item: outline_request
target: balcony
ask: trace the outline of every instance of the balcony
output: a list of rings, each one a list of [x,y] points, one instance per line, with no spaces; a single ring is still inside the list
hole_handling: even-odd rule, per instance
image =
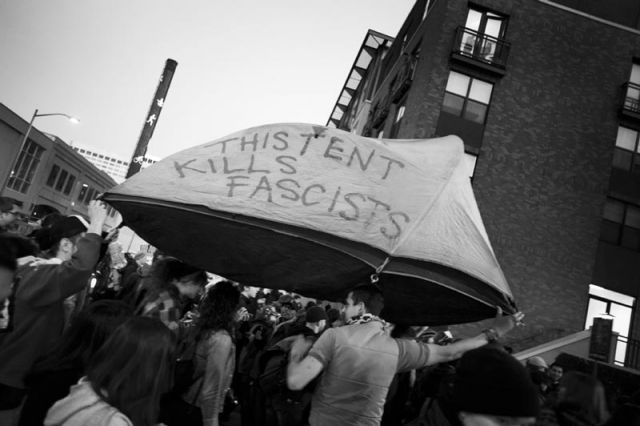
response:
[[[621,110],[621,114],[625,116],[636,120],[640,120],[640,85],[632,82],[628,82],[622,85],[623,95]]]
[[[623,336],[617,336],[617,345],[620,349],[620,353],[624,355],[623,361],[616,360],[614,364],[637,370],[640,370],[640,340],[633,339]]]
[[[413,55],[404,54],[397,74],[391,84],[390,92],[391,94],[392,102],[399,102],[412,83],[417,63],[417,58]]]
[[[510,48],[510,44],[504,40],[500,39],[463,27],[458,27],[456,33],[452,50],[452,59],[468,64],[499,75],[504,75]]]

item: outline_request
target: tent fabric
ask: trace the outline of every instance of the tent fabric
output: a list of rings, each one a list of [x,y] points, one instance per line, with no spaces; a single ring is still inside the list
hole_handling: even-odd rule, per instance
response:
[[[375,140],[324,127],[305,124],[275,124],[248,129],[177,153],[143,170],[106,194],[103,198],[120,211],[127,225],[154,246],[222,275],[245,283],[292,290],[308,296],[332,299],[343,298],[345,287],[365,280],[383,264],[381,277],[390,316],[425,323],[467,322],[493,315],[497,305],[509,312],[514,310],[512,294],[489,242],[463,163],[463,142],[455,136],[422,140]],[[438,299],[457,303],[425,312]],[[407,305],[406,296],[416,299],[414,309],[400,308]]]

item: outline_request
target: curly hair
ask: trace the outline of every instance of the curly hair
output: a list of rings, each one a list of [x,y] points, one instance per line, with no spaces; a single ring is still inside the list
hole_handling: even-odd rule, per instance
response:
[[[209,331],[225,330],[232,334],[233,323],[235,314],[240,301],[240,291],[232,282],[224,280],[220,282],[208,289],[199,306],[199,316],[196,323],[197,329],[197,334],[200,336]]]

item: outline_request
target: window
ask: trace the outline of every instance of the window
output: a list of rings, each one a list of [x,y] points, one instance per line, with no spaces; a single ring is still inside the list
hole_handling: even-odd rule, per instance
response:
[[[396,138],[398,134],[405,112],[406,96],[396,105],[396,111],[395,116],[390,133],[390,138]]]
[[[93,188],[89,188],[87,195],[83,202],[85,203],[83,204],[88,204],[94,197],[95,194],[96,196],[96,192]]]
[[[62,191],[68,175],[67,171],[63,169],[57,181],[54,189],[57,191]]]
[[[81,202],[83,201],[88,189],[88,185],[86,184],[82,184],[81,189],[78,196],[77,200]]]
[[[625,108],[635,112],[640,112],[640,64],[633,64],[632,67],[629,79],[629,83],[627,86],[627,91],[625,96],[624,107]]]
[[[628,203],[612,198],[607,198],[604,208],[600,239],[607,242],[637,251],[640,251],[640,206]]]
[[[480,34],[489,36],[495,38],[503,38],[506,30],[507,17],[490,11],[477,8],[470,7],[465,25],[465,27]]]
[[[46,183],[47,186],[52,187],[54,186],[56,179],[60,171],[60,167],[58,165],[54,165],[52,168]]]
[[[468,178],[473,178],[475,171],[476,164],[478,156],[468,153],[464,153],[463,162],[466,172],[466,174],[470,177]]]
[[[639,132],[625,127],[619,126],[617,135],[613,161],[613,167],[636,173],[640,173],[640,157]]]
[[[68,195],[70,194],[72,190],[76,180],[76,178],[74,175],[70,175],[68,179],[64,188],[63,194]]]
[[[40,161],[44,149],[30,140],[27,140],[19,155],[15,166],[11,172],[7,185],[10,188],[21,193],[27,193]]]
[[[601,317],[613,319],[613,331],[619,333],[615,356],[615,364],[624,365],[627,344],[627,340],[632,316],[635,299],[629,296],[609,290],[605,288],[591,284],[589,287],[589,301],[587,314],[585,322],[585,329],[588,329],[593,323],[594,318]]]
[[[492,84],[451,70],[445,91],[445,95],[443,100],[442,111],[459,116],[467,120],[475,122],[479,124],[484,124],[493,88]]]
[[[460,52],[475,57],[479,57],[489,61],[493,60],[496,53],[497,43],[498,39],[503,39],[506,29],[507,17],[485,10],[470,7],[465,25],[466,30],[462,37],[460,48]]]

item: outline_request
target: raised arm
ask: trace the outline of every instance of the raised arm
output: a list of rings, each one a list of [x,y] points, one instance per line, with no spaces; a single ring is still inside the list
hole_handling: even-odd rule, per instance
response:
[[[78,240],[77,245],[77,249],[70,260],[57,267],[55,279],[60,291],[60,296],[65,298],[74,294],[82,290],[85,286],[99,259],[100,247],[102,241],[101,234],[107,214],[106,206],[100,201],[94,200],[89,203],[88,212],[90,221],[89,226],[84,237]]]
[[[520,323],[524,316],[521,312],[508,316],[502,316],[502,311],[498,309],[498,314],[492,327],[484,331],[475,337],[464,339],[449,345],[443,346],[433,344],[421,343],[409,340],[399,339],[397,341],[400,350],[400,354],[398,364],[398,371],[406,371],[440,363],[452,361],[458,359],[466,352],[480,347],[492,342],[505,335],[517,325]]]
[[[301,390],[318,375],[322,371],[324,366],[316,357],[310,356],[305,356],[312,344],[311,342],[306,339],[301,335],[298,335],[291,348],[287,374],[287,386],[292,390]]]
[[[34,267],[31,272],[38,274],[38,278],[33,281],[26,287],[21,290],[26,297],[31,299],[34,306],[43,306],[68,297],[80,291],[86,286],[98,260],[102,239],[100,235],[106,216],[106,209],[100,201],[91,201],[89,208],[90,223],[86,235],[78,240],[76,244],[76,249],[70,260],[65,261],[60,264],[49,263]]]
[[[496,317],[493,326],[475,337],[464,339],[446,346],[434,345],[429,345],[430,356],[427,365],[431,365],[443,362],[446,362],[458,359],[466,352],[480,347],[492,342],[505,335],[521,322],[524,317],[524,313],[518,312],[514,315],[502,316],[502,311],[499,309]]]

